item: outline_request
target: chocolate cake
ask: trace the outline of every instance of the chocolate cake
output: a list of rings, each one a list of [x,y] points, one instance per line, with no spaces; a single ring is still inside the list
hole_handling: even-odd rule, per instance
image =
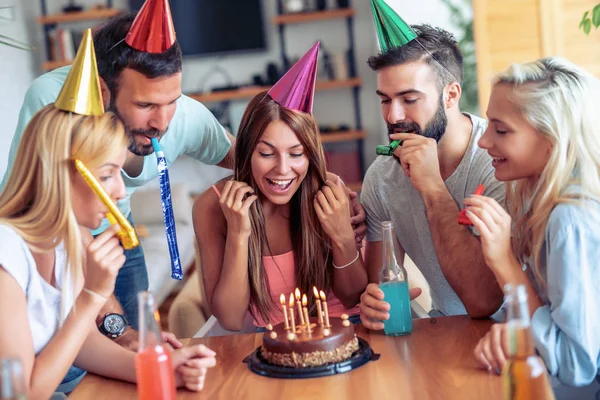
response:
[[[329,327],[317,323],[316,319],[311,319],[311,334],[307,331],[306,326],[296,326],[296,331],[293,335],[290,329],[286,330],[283,323],[276,326],[264,333],[261,354],[263,358],[272,364],[290,367],[314,367],[323,365],[328,363],[339,362],[349,359],[358,348],[358,340],[355,334],[354,327],[347,319],[348,317],[344,315],[345,319],[331,318]]]

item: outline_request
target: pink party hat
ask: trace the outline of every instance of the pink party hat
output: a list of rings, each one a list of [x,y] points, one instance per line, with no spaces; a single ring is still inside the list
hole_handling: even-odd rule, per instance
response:
[[[295,64],[291,67],[289,71],[268,91],[268,95],[276,102],[284,107],[306,113],[312,114],[313,102],[315,88],[318,56],[320,40]]]

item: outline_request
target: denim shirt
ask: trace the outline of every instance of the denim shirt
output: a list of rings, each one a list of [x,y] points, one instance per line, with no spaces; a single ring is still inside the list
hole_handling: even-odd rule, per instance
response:
[[[580,204],[562,203],[556,206],[550,214],[546,229],[545,238],[540,257],[540,272],[547,283],[546,289],[540,294],[547,304],[539,307],[532,316],[532,332],[535,346],[552,376],[556,376],[565,385],[582,386],[591,383],[600,373],[600,220],[600,203],[588,200]],[[540,287],[539,282],[535,286]]]

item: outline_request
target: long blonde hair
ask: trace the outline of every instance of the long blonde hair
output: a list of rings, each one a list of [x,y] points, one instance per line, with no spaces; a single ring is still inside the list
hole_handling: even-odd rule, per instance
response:
[[[62,242],[65,248],[70,272],[74,283],[78,279],[82,264],[83,248],[80,230],[72,208],[71,193],[71,175],[77,173],[72,161],[75,157],[84,162],[89,169],[97,168],[126,148],[128,143],[122,123],[114,113],[107,113],[101,116],[84,116],[63,111],[50,104],[39,111],[27,125],[19,145],[12,170],[6,182],[5,188],[0,194],[0,223],[9,225],[23,238],[32,252],[46,252],[52,250]]]
[[[538,181],[523,179],[507,183],[507,203],[509,211],[515,222],[514,248],[517,256],[523,264],[533,257],[535,275],[542,285],[546,286],[545,271],[541,271],[540,258],[548,219],[554,207],[560,203],[579,203],[587,199],[600,200],[600,119],[598,115],[598,102],[600,98],[600,81],[590,74],[567,60],[555,56],[528,63],[513,65],[496,77],[493,85],[506,84],[514,87],[510,98],[520,109],[524,117],[551,145],[551,155]],[[578,188],[574,192],[567,188]]]
[[[303,147],[303,151],[308,159],[309,165],[306,176],[291,200],[290,227],[295,266],[295,280],[302,293],[306,293],[310,298],[313,285],[327,292],[331,285],[333,273],[330,241],[322,228],[313,206],[313,198],[324,184],[326,177],[326,164],[322,145],[318,136],[318,126],[311,115],[284,108],[269,97],[265,91],[253,97],[243,116],[237,136],[234,175],[235,180],[246,182],[259,194],[259,190],[253,178],[251,164],[252,155],[265,130],[271,122],[281,120],[293,130]],[[254,202],[250,208],[250,219],[252,231],[249,241],[249,260],[248,271],[250,283],[251,306],[250,311],[253,315],[257,313],[267,322],[275,305],[270,294],[268,278],[264,270],[262,258],[264,249],[270,248],[266,237],[265,220],[261,200]]]

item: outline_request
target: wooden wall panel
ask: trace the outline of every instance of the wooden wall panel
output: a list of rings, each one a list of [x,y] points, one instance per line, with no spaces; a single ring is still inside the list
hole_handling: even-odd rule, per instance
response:
[[[541,57],[554,55],[563,56],[580,65],[600,77],[600,31],[593,30],[588,37],[578,27],[582,14],[597,4],[600,0],[473,0],[475,43],[478,67],[478,81],[481,113],[485,116],[490,90],[490,81],[494,74],[505,69],[510,63],[531,61]]]

